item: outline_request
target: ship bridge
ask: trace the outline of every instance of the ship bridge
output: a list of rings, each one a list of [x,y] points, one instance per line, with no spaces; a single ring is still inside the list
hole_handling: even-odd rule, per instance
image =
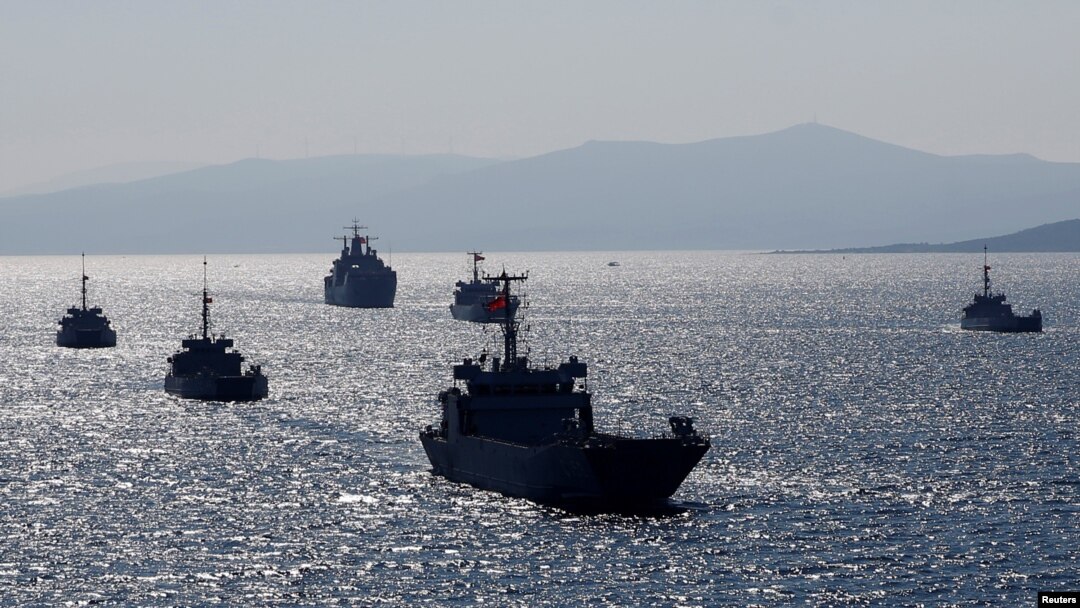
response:
[[[485,370],[480,363],[467,359],[462,364],[454,366],[454,379],[466,381],[467,394],[456,397],[459,427],[462,434],[480,436],[517,443],[536,444],[572,427],[587,432],[592,432],[591,395],[585,390],[576,390],[576,379],[587,377],[587,365],[572,357],[568,363],[561,364],[558,368],[537,370],[527,368],[523,360],[520,368],[509,371],[500,371],[500,359],[493,358],[490,370]]]

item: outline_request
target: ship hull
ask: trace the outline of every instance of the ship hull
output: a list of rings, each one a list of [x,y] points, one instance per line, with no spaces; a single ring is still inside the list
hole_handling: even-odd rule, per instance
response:
[[[367,308],[393,308],[396,294],[397,281],[395,276],[386,277],[382,276],[375,277],[349,276],[343,285],[334,285],[328,279],[324,287],[324,300],[326,304],[346,307]]]
[[[457,320],[467,321],[481,323],[502,323],[505,321],[507,308],[509,308],[509,314],[513,317],[516,312],[517,304],[512,304],[506,308],[500,309],[493,312],[488,310],[485,304],[455,304],[450,304],[450,310],[453,318]]]
[[[196,376],[175,376],[170,374],[165,377],[165,392],[182,398],[212,401],[253,401],[265,398],[268,394],[268,382],[265,375],[215,376],[202,375]]]
[[[1013,333],[1042,332],[1042,316],[1015,317],[980,317],[962,318],[961,323],[961,329],[975,331],[984,331]]]
[[[65,329],[57,332],[56,342],[58,346],[70,348],[104,348],[116,346],[116,334],[114,330],[108,329]]]
[[[679,438],[639,439],[608,437],[595,441],[528,446],[469,436],[450,442],[435,433],[421,433],[421,441],[433,468],[432,472],[453,481],[541,503],[604,508],[628,508],[659,503],[671,496],[708,449],[707,442],[687,442]]]

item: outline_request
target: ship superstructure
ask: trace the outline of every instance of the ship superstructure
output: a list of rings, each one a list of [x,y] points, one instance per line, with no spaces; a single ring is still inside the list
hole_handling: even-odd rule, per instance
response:
[[[369,308],[386,308],[393,307],[396,293],[397,279],[396,272],[379,258],[375,249],[371,247],[371,242],[378,238],[360,232],[368,228],[354,220],[353,225],[345,229],[352,229],[351,243],[348,236],[341,237],[343,245],[340,257],[333,262],[330,272],[324,279],[324,302],[328,304],[348,307]]]
[[[1006,303],[1006,296],[1002,293],[992,293],[987,249],[984,245],[983,284],[983,294],[975,294],[973,303],[964,307],[961,322],[961,328],[967,330],[1005,332],[1042,332],[1042,315],[1039,309],[1034,309],[1029,316],[1018,316],[1013,313],[1011,305]]]
[[[516,295],[508,299],[502,298],[496,280],[482,280],[479,271],[479,263],[485,259],[481,252],[467,252],[473,259],[473,277],[471,281],[458,281],[455,286],[454,303],[449,306],[453,319],[483,323],[503,323],[507,316],[514,317],[521,299]]]
[[[204,288],[202,292],[202,335],[188,337],[181,342],[182,350],[169,357],[170,370],[165,378],[165,392],[185,398],[215,401],[252,401],[264,398],[268,395],[268,382],[259,365],[249,365],[247,370],[242,369],[244,358],[241,353],[232,349],[234,342],[223,334],[215,337],[210,332],[210,317],[209,306],[212,302],[206,284],[206,261],[204,258]]]
[[[531,368],[527,357],[518,353],[518,321],[509,315],[502,320],[503,356],[468,358],[453,367],[454,386],[438,394],[443,416],[437,426],[429,426],[419,435],[434,472],[451,480],[540,502],[617,509],[656,504],[670,498],[711,445],[709,439],[698,434],[687,416],[669,417],[670,433],[651,438],[630,438],[596,431],[590,393],[586,388],[587,364],[573,357],[555,367]],[[525,280],[525,276],[510,276],[503,272],[499,277],[484,277],[501,285],[500,297],[511,299],[511,283]]]
[[[82,296],[81,307],[72,306],[68,308],[66,314],[58,322],[60,327],[56,335],[57,346],[73,348],[93,348],[116,347],[116,332],[111,326],[109,319],[104,315],[101,307],[87,307],[87,283],[89,279],[85,269],[85,254],[82,254],[82,287],[81,292]]]

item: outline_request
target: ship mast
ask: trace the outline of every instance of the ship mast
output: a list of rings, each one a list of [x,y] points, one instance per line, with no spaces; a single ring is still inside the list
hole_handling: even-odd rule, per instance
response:
[[[352,226],[344,227],[344,229],[353,231],[353,240],[361,239],[360,230],[367,230],[368,227],[359,224],[359,220],[354,218]],[[371,236],[365,235],[362,240],[362,244],[366,244],[369,251],[370,249],[370,240],[373,240]],[[358,253],[363,255],[364,251],[362,247]]]
[[[984,245],[984,264],[983,268],[984,278],[984,297],[988,297],[990,294],[990,281],[989,274],[990,266],[988,265],[987,252],[987,247],[988,246]]]
[[[81,277],[82,283],[82,310],[85,311],[87,310],[86,298],[87,290],[86,284],[88,280],[88,277],[85,273],[85,254],[83,251],[82,256],[82,273]]]
[[[482,252],[466,252],[473,256],[473,263],[474,267],[473,276],[474,274],[473,283],[479,283],[478,268],[478,261],[483,260]]]
[[[207,284],[207,262],[204,255],[204,285],[202,303],[202,335],[203,339],[207,339],[209,334],[209,326],[210,322],[209,309],[208,305],[213,301],[208,295]]]
[[[503,329],[504,339],[504,357],[502,365],[504,371],[508,371],[518,366],[517,347],[517,329],[518,323],[510,311],[511,297],[510,285],[512,281],[523,281],[527,279],[527,275],[509,276],[504,269],[500,276],[484,276],[485,280],[502,283],[503,285],[500,296],[487,305],[489,311],[493,310],[490,306],[501,297],[504,311]]]

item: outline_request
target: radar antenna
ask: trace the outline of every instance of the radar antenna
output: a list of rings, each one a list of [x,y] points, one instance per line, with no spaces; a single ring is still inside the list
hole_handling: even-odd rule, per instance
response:
[[[360,230],[367,230],[368,227],[360,224],[358,219],[354,218],[351,226],[343,227],[347,230],[352,230],[354,238],[360,237]]]

